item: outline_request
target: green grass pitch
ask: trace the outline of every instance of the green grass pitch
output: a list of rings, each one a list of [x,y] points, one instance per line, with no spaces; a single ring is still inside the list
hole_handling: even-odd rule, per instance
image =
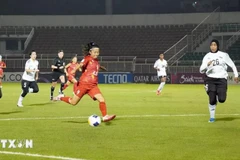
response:
[[[161,96],[156,96],[155,91],[158,85],[142,84],[133,84],[99,85],[102,92],[106,100],[109,114],[117,114],[116,119],[108,123],[103,123],[97,127],[90,127],[87,122],[87,117],[93,114],[101,115],[98,107],[98,103],[93,101],[86,95],[77,106],[71,106],[62,102],[49,102],[50,84],[39,84],[40,92],[36,94],[29,94],[23,101],[24,108],[17,108],[16,105],[21,89],[19,83],[3,83],[3,96],[0,100],[0,139],[33,139],[33,148],[3,148],[0,142],[0,160],[32,160],[45,159],[42,157],[34,157],[23,155],[18,155],[2,154],[3,151],[14,152],[37,154],[41,155],[69,157],[88,160],[200,160],[240,160],[240,99],[239,97],[240,85],[231,85],[228,89],[228,97],[226,102],[217,106],[215,123],[208,123],[209,116],[208,109],[208,98],[204,90],[203,85],[166,85]],[[72,85],[65,92],[66,95],[72,95]],[[56,96],[59,85],[55,92]]]

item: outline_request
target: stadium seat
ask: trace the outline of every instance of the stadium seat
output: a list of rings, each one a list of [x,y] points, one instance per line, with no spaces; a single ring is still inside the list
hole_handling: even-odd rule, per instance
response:
[[[96,26],[88,27],[63,27],[41,28],[36,28],[34,36],[26,51],[27,52],[33,49],[38,49],[38,53],[46,53],[47,49],[49,54],[56,54],[58,49],[63,49],[67,53],[76,53],[81,54],[81,45],[89,42],[90,41],[94,41],[101,46],[101,54],[105,56],[129,56],[148,57],[155,56],[161,52],[163,52],[166,50],[178,41],[185,35],[189,33],[196,25],[191,25],[170,25],[160,26],[156,25],[146,26],[115,26],[105,27],[107,26],[100,27]]]

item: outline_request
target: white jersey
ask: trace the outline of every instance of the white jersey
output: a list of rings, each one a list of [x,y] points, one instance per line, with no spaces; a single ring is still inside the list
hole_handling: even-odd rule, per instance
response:
[[[159,76],[166,76],[167,75],[166,72],[167,65],[167,61],[163,59],[163,60],[158,59],[155,63],[154,66],[155,69],[158,69],[157,74]]]
[[[26,62],[25,66],[25,70],[23,74],[22,79],[28,81],[35,81],[35,78],[36,72],[26,72],[26,69],[37,70],[38,68],[39,62],[37,60],[33,61],[34,60],[30,59]]]
[[[218,53],[212,53],[210,52],[205,55],[203,59],[202,64],[200,68],[200,73],[206,73],[207,76],[213,78],[223,78],[227,79],[228,75],[227,70],[227,65],[231,67],[234,73],[234,76],[237,77],[238,77],[238,72],[235,65],[227,53],[220,51],[216,52]],[[212,61],[212,64],[209,66],[207,66],[208,62],[209,62]]]

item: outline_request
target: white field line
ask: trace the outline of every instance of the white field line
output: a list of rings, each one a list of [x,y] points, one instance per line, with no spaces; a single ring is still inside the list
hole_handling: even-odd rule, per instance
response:
[[[136,118],[159,117],[196,117],[209,116],[209,114],[159,114],[157,115],[120,115],[116,117],[119,118]],[[76,116],[74,117],[40,117],[24,118],[4,118],[0,119],[0,121],[10,121],[33,120],[56,120],[73,119],[86,119],[89,117],[87,116]],[[217,114],[215,115],[224,116],[240,116],[240,114]]]
[[[67,160],[84,160],[86,159],[73,158],[69,157],[57,156],[49,155],[33,154],[29,153],[15,152],[4,151],[0,151],[0,154],[13,155],[25,156],[34,157],[45,158],[52,159]]]

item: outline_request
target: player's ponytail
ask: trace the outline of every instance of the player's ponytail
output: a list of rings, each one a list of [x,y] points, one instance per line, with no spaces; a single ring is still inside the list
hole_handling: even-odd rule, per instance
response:
[[[89,54],[89,50],[88,45],[82,45],[82,52],[84,56],[90,55]]]
[[[82,47],[82,51],[84,56],[90,55],[89,51],[93,48],[99,48],[99,47],[95,42],[91,42],[86,45]]]

